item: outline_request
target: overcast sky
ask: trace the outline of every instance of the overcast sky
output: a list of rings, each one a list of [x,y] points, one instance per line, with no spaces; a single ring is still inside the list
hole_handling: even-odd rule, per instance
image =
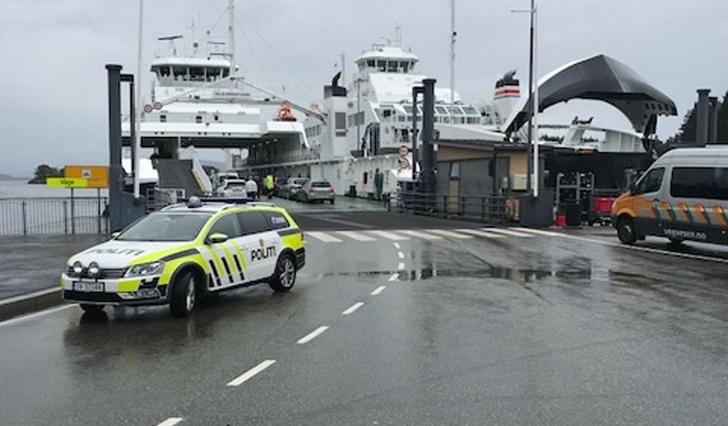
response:
[[[3,59],[0,66],[0,173],[29,176],[36,164],[105,163],[108,157],[105,63],[121,63],[129,73],[136,69],[137,0],[0,0],[0,50]],[[242,16],[237,36],[237,54],[245,76],[250,80],[277,91],[285,89],[287,95],[307,105],[321,96],[322,85],[330,80],[341,52],[347,54],[348,70],[353,71],[352,60],[366,47],[394,35],[395,22],[402,26],[403,43],[421,58],[420,70],[448,85],[449,0],[237,0],[236,5]],[[680,115],[695,102],[697,86],[711,88],[722,96],[727,88],[728,0],[540,0],[540,75],[566,62],[604,52],[627,64],[676,101]],[[528,0],[457,0],[457,90],[466,101],[490,100],[495,80],[510,68],[518,69],[524,89],[527,77],[528,42],[527,15],[510,13],[513,8],[526,8]],[[145,0],[144,45],[145,93],[149,86],[148,67],[158,46],[155,37],[172,34],[190,34],[188,27],[193,18],[199,18],[198,35],[217,21],[225,6],[225,0]],[[585,118],[597,114],[595,125],[628,128],[628,121],[612,108],[588,102],[572,102],[546,110],[546,121],[567,120],[577,114]],[[680,124],[680,118],[662,119],[657,128],[662,138],[673,133]],[[224,21],[219,21],[212,33],[223,35]]]

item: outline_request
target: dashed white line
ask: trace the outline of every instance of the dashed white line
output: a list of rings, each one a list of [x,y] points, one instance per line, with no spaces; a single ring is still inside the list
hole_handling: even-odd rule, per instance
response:
[[[441,237],[436,235],[432,235],[424,232],[412,230],[401,230],[398,232],[405,234],[423,239],[428,240],[440,240],[443,238]]]
[[[397,281],[399,278],[399,273],[393,273],[388,280],[390,282]]]
[[[399,250],[398,255],[399,259],[404,259],[405,257],[404,253],[400,251]]]
[[[0,301],[0,306],[8,304],[12,304],[18,302],[24,301],[30,299],[44,296],[56,293],[59,293],[63,290],[59,287],[55,287],[53,288],[47,289],[31,293],[29,293],[5,299]]]
[[[357,310],[362,306],[365,304],[362,302],[358,302],[356,303],[342,312],[342,315],[349,315],[353,313]]]
[[[227,386],[239,386],[253,377],[266,369],[272,365],[277,361],[274,360],[265,360],[256,366],[247,371],[227,384]]]
[[[485,238],[494,239],[504,238],[506,237],[502,235],[489,233],[481,230],[471,229],[459,229],[456,231],[469,234]]]
[[[458,239],[472,239],[473,237],[469,235],[466,235],[460,234],[446,230],[435,229],[431,229],[426,231],[428,232],[440,235],[451,238]]]
[[[409,238],[390,232],[379,230],[374,230],[370,231],[366,231],[368,232],[375,235],[391,240],[398,241],[409,240]]]
[[[54,313],[61,311],[77,306],[76,304],[67,304],[48,309],[34,313],[14,318],[1,322],[0,323],[0,327],[9,325],[14,324],[28,320],[42,316]]]
[[[321,326],[316,329],[310,333],[303,337],[297,341],[297,344],[303,344],[307,343],[315,338],[324,332],[330,327],[326,326]]]
[[[401,248],[400,244],[395,242],[394,244],[393,242],[393,244],[396,249],[400,249]]]
[[[363,242],[376,241],[376,239],[360,233],[352,231],[338,231],[338,233],[346,237],[359,241]]]
[[[555,232],[543,230],[541,229],[535,229],[519,227],[514,227],[515,230],[530,233],[532,233],[545,236],[562,236],[563,234]]]
[[[402,262],[400,262],[397,269],[400,270],[404,270],[405,268],[405,264]]]
[[[310,236],[323,242],[331,242],[340,243],[343,241],[339,239],[329,235],[323,232],[318,232],[310,231],[305,234],[308,236]]]
[[[159,426],[173,426],[183,421],[183,418],[179,417],[171,417],[156,425]]]
[[[375,296],[381,294],[382,291],[386,289],[386,286],[383,285],[378,287],[369,294]]]
[[[510,236],[525,238],[529,238],[534,237],[534,235],[528,234],[521,232],[514,231],[506,229],[496,228],[483,228],[484,231],[493,232],[494,232]]]

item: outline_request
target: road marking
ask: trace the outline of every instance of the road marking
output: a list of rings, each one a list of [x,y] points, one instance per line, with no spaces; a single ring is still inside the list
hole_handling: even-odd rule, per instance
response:
[[[397,269],[400,270],[404,270],[405,268],[405,264],[402,262],[400,262]]]
[[[227,384],[227,386],[238,386],[242,384],[250,379],[259,373],[263,371],[272,365],[277,361],[274,360],[266,360],[249,370],[244,373]]]
[[[78,306],[77,304],[69,304],[67,305],[63,305],[51,308],[34,313],[6,320],[0,323],[0,327],[1,327],[21,322],[42,316],[54,313]]]
[[[378,295],[382,293],[381,292],[385,289],[386,289],[386,286],[383,285],[378,287],[369,294],[374,296]]]
[[[390,282],[397,281],[399,278],[399,273],[393,273],[388,280]]]
[[[336,243],[340,243],[343,241],[339,239],[322,232],[309,231],[305,235],[313,237],[323,242],[325,242],[329,243],[331,242]]]
[[[297,344],[304,344],[312,340],[324,332],[330,327],[327,326],[321,326],[316,329],[310,333],[303,337],[297,341]]]
[[[0,306],[14,303],[19,302],[30,299],[44,296],[55,293],[60,293],[63,288],[57,287],[52,288],[34,292],[8,298],[0,301]]]
[[[459,229],[456,231],[469,234],[480,237],[494,239],[505,238],[505,236],[497,234],[489,233],[481,230],[473,229]]]
[[[179,417],[171,417],[156,425],[159,426],[173,426],[183,421],[183,418]]]
[[[362,306],[365,304],[362,302],[358,302],[356,303],[342,312],[342,315],[349,315],[353,313],[357,310]]]
[[[427,240],[440,240],[443,238],[442,237],[435,235],[429,234],[424,232],[412,230],[402,230],[398,231],[398,232],[419,238],[421,238]]]
[[[728,259],[686,253],[682,253],[669,251],[647,247],[633,246],[607,241],[597,240],[573,235],[563,234],[558,235],[562,237],[582,241],[605,245],[632,250],[640,251],[673,256],[696,260],[709,261],[728,264]]]
[[[562,236],[563,234],[555,232],[542,230],[540,229],[535,229],[519,227],[514,227],[515,230],[525,232],[532,233],[545,236]]]
[[[367,242],[372,241],[376,241],[376,239],[360,233],[352,231],[336,231],[340,234],[344,236],[358,241]]]
[[[400,251],[399,250],[398,255],[399,259],[404,259],[405,257],[404,253]]]
[[[401,248],[400,244],[395,242],[394,244],[393,242],[393,244],[396,249],[400,249]]]
[[[460,239],[472,239],[473,237],[469,235],[465,235],[456,233],[451,231],[445,230],[433,229],[431,229],[426,231],[443,236],[451,238]]]
[[[366,231],[384,238],[392,240],[397,241],[409,240],[409,238],[390,232],[379,230]]]
[[[535,236],[533,235],[524,233],[510,230],[506,229],[496,228],[482,228],[484,231],[493,232],[515,237],[530,238]]]

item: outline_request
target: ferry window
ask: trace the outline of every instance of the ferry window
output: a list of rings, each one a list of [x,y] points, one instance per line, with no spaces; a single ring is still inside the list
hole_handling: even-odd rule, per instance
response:
[[[229,75],[230,69],[228,68],[223,68],[222,70],[222,74],[223,78],[227,78]]]
[[[448,115],[448,113],[446,109],[444,107],[440,106],[436,106],[435,109],[436,114],[441,115]]]
[[[205,73],[205,71],[203,67],[191,67],[189,68],[190,74],[190,80],[193,81],[204,81]]]
[[[413,71],[415,67],[415,61],[411,61],[410,64],[410,71]]]
[[[382,60],[378,60],[377,63],[377,67],[380,72],[385,72],[386,70],[386,61]]]
[[[188,78],[188,71],[187,67],[179,66],[174,66],[173,68],[172,66],[172,71],[174,78],[174,80],[179,81],[186,81]]]
[[[167,116],[163,114],[161,114],[160,117],[160,122],[163,123],[167,122]]]
[[[398,72],[398,62],[396,61],[388,61],[388,71],[391,72]]]
[[[199,115],[195,117],[195,122],[198,123],[202,123],[202,116]]]
[[[472,106],[463,106],[462,108],[467,115],[479,115],[477,109]]]
[[[404,61],[400,63],[400,67],[401,67],[403,73],[407,73],[409,69],[409,62],[405,61]]]
[[[211,67],[207,69],[207,80],[209,81],[213,81],[217,80],[220,76],[221,70],[221,68]]]
[[[170,76],[170,67],[168,66],[160,66],[155,68],[155,70],[157,74],[160,78],[166,78]]]
[[[639,194],[655,192],[659,190],[662,182],[665,169],[663,168],[657,168],[653,169],[643,176],[637,184],[635,194]]]
[[[411,115],[413,111],[413,110],[412,106],[406,105],[403,106],[403,107],[405,110],[407,114],[407,115]]]
[[[374,68],[375,66],[375,60],[367,60],[367,66],[370,68]]]
[[[728,168],[674,168],[672,174],[670,192],[673,197],[694,198],[728,200]]]
[[[339,112],[335,113],[335,128],[338,129],[345,129],[346,127],[346,114],[344,113]]]

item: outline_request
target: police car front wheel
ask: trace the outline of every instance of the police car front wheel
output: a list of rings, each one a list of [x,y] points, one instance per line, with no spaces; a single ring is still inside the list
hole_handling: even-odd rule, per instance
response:
[[[171,291],[170,304],[170,308],[172,315],[179,317],[185,317],[191,314],[195,307],[196,303],[196,281],[193,273],[187,271],[175,281]]]
[[[296,277],[296,265],[293,256],[289,253],[285,253],[278,259],[274,273],[269,282],[270,287],[277,292],[285,292],[290,290],[295,283]]]

